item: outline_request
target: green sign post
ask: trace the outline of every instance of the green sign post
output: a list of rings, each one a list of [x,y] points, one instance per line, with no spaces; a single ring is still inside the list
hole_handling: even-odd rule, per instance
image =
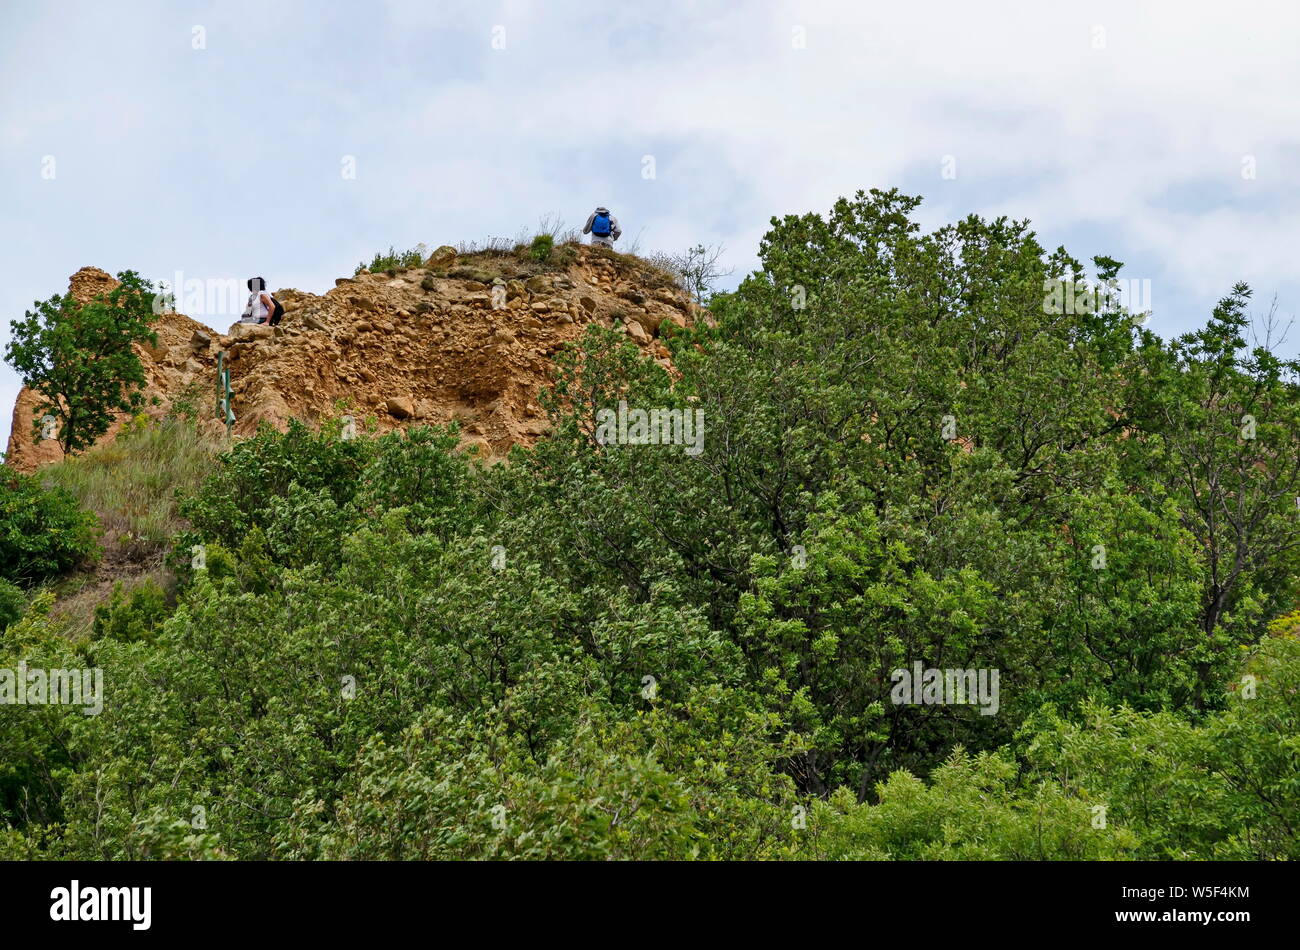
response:
[[[219,351],[217,355],[217,418],[224,422],[229,437],[236,418],[231,405],[233,395],[230,384],[230,370],[225,364],[225,351]]]

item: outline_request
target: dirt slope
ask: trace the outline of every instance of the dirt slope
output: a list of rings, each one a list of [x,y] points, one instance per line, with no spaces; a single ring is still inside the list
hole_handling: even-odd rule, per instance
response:
[[[217,352],[224,351],[231,370],[236,435],[250,434],[263,419],[282,429],[293,416],[311,422],[345,411],[378,418],[380,429],[460,420],[464,440],[491,455],[502,455],[515,443],[531,444],[546,428],[536,394],[548,378],[551,356],[592,322],[622,329],[638,346],[668,367],[668,351],[658,338],[668,325],[687,326],[704,313],[663,273],[636,258],[585,246],[557,247],[552,263],[542,267],[520,254],[485,254],[457,257],[450,246],[437,249],[425,266],[341,279],[322,297],[287,288],[272,292],[287,308],[283,323],[275,329],[236,324],[222,337],[182,314],[164,313],[156,319],[157,347],[139,349],[148,381],[144,394],[147,413],[161,416],[183,399],[196,406],[213,427]],[[37,398],[24,387],[16,401],[5,463],[26,472],[63,457],[54,440],[33,441],[30,422]],[[72,276],[69,290],[81,301],[113,286],[114,278],[97,268],[84,268]],[[123,415],[100,442],[112,440],[125,420]]]

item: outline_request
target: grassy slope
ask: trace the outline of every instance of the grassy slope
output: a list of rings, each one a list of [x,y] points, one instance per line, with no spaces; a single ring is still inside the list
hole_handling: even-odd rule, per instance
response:
[[[66,633],[74,638],[89,634],[96,605],[107,601],[116,582],[128,590],[152,581],[167,589],[172,578],[162,563],[176,533],[186,527],[177,510],[178,492],[190,491],[211,471],[218,446],[199,434],[194,425],[184,420],[170,419],[155,423],[142,416],[114,442],[39,471],[44,484],[60,486],[72,493],[82,506],[96,513],[102,528],[102,554],[96,562],[59,581],[53,588],[59,599],[52,614],[66,624]]]

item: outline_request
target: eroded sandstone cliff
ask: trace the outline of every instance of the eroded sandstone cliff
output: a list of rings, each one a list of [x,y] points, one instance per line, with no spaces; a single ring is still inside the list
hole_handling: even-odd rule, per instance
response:
[[[236,435],[250,434],[263,420],[282,429],[293,416],[311,422],[346,412],[377,418],[380,429],[459,420],[464,440],[498,456],[517,443],[531,444],[547,426],[536,396],[548,379],[553,354],[594,322],[621,329],[643,350],[668,367],[669,352],[659,338],[673,326],[689,326],[701,313],[668,275],[633,257],[581,245],[556,249],[555,262],[540,266],[523,254],[478,254],[460,258],[449,246],[434,252],[425,266],[339,279],[332,290],[319,296],[287,288],[273,291],[287,311],[276,329],[236,324],[223,336],[180,313],[163,313],[156,318],[157,346],[139,349],[146,375],[145,412],[161,416],[186,401],[215,429],[216,357],[222,351],[231,370]],[[32,418],[39,398],[24,387],[16,401],[5,463],[26,472],[63,457],[56,441],[33,439]],[[89,266],[71,276],[70,293],[83,302],[115,285],[114,277]],[[111,441],[128,418],[123,414],[100,441]]]

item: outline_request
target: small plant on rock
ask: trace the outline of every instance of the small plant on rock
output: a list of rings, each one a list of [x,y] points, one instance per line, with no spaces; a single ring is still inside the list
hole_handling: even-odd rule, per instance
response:
[[[538,234],[532,240],[529,251],[530,257],[538,263],[545,263],[550,259],[554,245],[554,237],[549,234]]]

